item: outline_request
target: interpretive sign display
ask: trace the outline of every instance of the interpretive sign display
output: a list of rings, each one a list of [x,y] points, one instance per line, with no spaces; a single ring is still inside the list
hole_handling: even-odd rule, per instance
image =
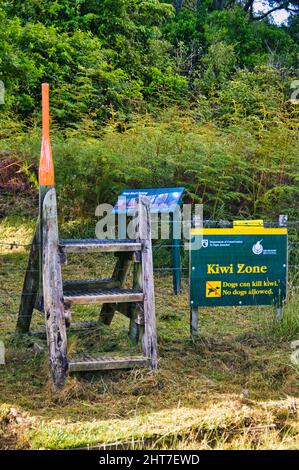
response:
[[[181,187],[176,187],[172,188],[160,188],[138,189],[131,189],[122,191],[114,208],[114,213],[125,213],[131,216],[135,211],[139,195],[148,197],[150,204],[150,211],[153,213],[170,213],[175,211],[177,205],[181,204],[182,198],[185,188]]]
[[[286,297],[287,269],[287,228],[267,228],[260,226],[240,225],[236,224],[233,228],[196,228],[191,231],[191,240],[195,241],[196,237],[202,237],[201,247],[190,251],[190,307],[211,307],[245,305],[273,305],[280,307]]]
[[[122,191],[115,206],[114,205],[113,213],[118,214],[124,214],[131,216],[134,214],[137,206],[139,196],[145,196],[149,199],[150,207],[150,212],[153,214],[170,214],[169,221],[171,223],[172,241],[172,258],[173,280],[173,289],[175,294],[179,293],[181,289],[181,239],[175,236],[176,231],[174,229],[175,224],[180,224],[180,220],[177,220],[177,209],[181,204],[185,187],[173,187],[171,188],[158,188],[136,189],[129,189]]]

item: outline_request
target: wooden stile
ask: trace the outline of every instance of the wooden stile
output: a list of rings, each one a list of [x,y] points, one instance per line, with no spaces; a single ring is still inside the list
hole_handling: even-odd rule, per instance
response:
[[[44,312],[46,336],[48,345],[50,372],[55,387],[60,388],[64,385],[69,368],[70,372],[140,367],[150,365],[153,370],[157,367],[157,347],[151,239],[149,208],[146,200],[139,200],[139,211],[138,234],[135,240],[59,240],[56,194],[54,186],[54,169],[50,141],[49,88],[48,84],[42,84],[43,131],[39,173],[39,216],[31,248],[21,299],[17,324],[17,332],[28,333],[34,308]],[[103,304],[99,319],[107,325],[111,324],[114,314],[118,311],[130,319],[129,335],[133,343],[137,345],[141,328],[143,329],[142,344],[143,356],[110,357],[94,355],[68,359],[66,329],[71,323],[71,308],[73,304],[99,304]],[[61,263],[65,263],[67,253],[86,253],[89,252],[113,252],[118,257],[111,279],[83,279],[62,281]],[[126,288],[126,281],[129,270],[134,259],[133,288]]]

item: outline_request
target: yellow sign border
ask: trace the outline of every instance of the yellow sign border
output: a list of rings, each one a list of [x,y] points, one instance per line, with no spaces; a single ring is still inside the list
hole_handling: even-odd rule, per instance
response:
[[[268,228],[256,226],[236,226],[232,228],[195,228],[191,229],[191,236],[196,235],[256,235],[287,235],[287,228]]]

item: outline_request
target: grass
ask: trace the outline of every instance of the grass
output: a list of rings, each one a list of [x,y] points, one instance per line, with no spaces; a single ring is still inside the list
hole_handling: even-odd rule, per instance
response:
[[[297,449],[299,432],[297,409],[299,403],[298,388],[298,372],[290,362],[290,340],[298,338],[298,296],[292,296],[285,310],[283,322],[273,322],[273,308],[240,308],[202,309],[200,315],[200,338],[194,342],[189,339],[189,319],[187,285],[185,280],[182,294],[173,297],[170,278],[157,271],[155,277],[160,366],[156,373],[142,369],[70,376],[63,390],[59,393],[53,391],[48,377],[47,355],[34,352],[32,337],[19,338],[14,335],[19,299],[28,253],[26,246],[12,247],[14,242],[26,245],[30,240],[34,224],[31,220],[11,217],[1,223],[1,242],[8,245],[0,245],[0,338],[6,345],[6,366],[0,366],[0,448],[39,449],[54,449],[98,447],[185,449]],[[128,350],[127,332],[128,320],[120,315],[114,318],[111,328],[100,325],[79,334],[72,333],[68,336],[70,352]],[[70,257],[63,273],[68,278],[110,274],[114,258],[86,255],[79,258]],[[97,306],[76,307],[73,313],[74,320],[95,320],[99,312]],[[41,315],[34,313],[34,328],[40,328],[44,323]]]
[[[298,333],[299,329],[299,314],[298,316],[299,308],[299,295],[293,295],[287,304],[284,309],[284,313],[282,318],[279,322],[274,317],[269,320],[271,321],[265,323],[266,332],[279,338],[292,339]]]

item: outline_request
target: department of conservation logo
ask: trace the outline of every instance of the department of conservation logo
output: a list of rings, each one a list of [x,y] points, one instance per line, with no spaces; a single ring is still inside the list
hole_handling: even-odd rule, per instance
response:
[[[207,239],[203,239],[202,242],[202,247],[206,248],[206,246],[207,248],[209,244],[209,240]]]
[[[252,248],[252,252],[257,255],[261,254],[262,252],[263,254],[263,245],[261,243],[262,240],[258,241],[254,244]]]

